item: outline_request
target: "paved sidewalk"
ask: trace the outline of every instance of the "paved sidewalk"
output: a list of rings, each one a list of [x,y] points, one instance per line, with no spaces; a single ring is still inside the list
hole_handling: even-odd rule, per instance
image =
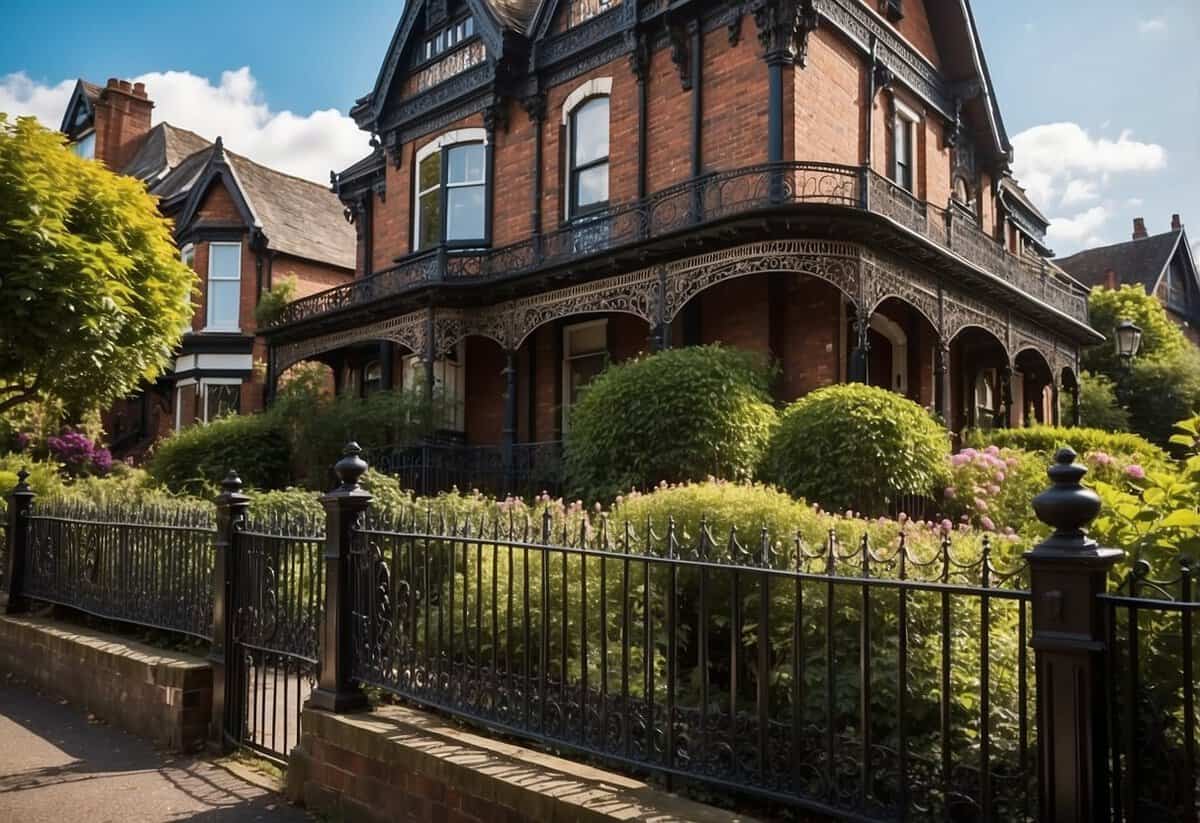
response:
[[[245,782],[221,768],[201,760],[158,752],[149,743],[103,724],[91,722],[81,709],[0,677],[0,823],[154,823],[185,820],[200,823],[248,823],[252,821],[299,823],[312,820],[281,798]]]

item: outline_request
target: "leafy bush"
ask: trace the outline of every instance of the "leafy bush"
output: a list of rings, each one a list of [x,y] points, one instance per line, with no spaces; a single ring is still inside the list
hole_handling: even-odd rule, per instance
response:
[[[1038,453],[1047,466],[1054,455],[1062,446],[1069,446],[1078,453],[1101,452],[1116,456],[1126,457],[1145,464],[1161,465],[1170,459],[1162,449],[1136,434],[1110,432],[1092,428],[1076,428],[1041,426],[1024,428],[996,429],[988,431],[970,430],[963,433],[964,446],[982,449],[990,445]]]
[[[278,279],[269,290],[263,292],[255,309],[254,315],[257,328],[263,328],[271,325],[279,319],[285,306],[296,298],[297,284],[297,279],[294,274],[290,273]]]
[[[1185,342],[1185,349],[1169,356],[1158,358],[1137,358],[1129,369],[1117,378],[1117,395],[1129,412],[1131,428],[1149,440],[1164,446],[1169,443],[1176,421],[1191,418],[1200,408],[1200,352],[1189,342]]]
[[[24,468],[29,474],[28,483],[36,495],[50,495],[58,493],[66,486],[60,471],[61,467],[57,462],[45,460],[33,460],[27,455],[19,454],[0,455],[0,498],[6,498],[16,485],[18,472]]]
[[[1105,375],[1097,373],[1083,372],[1080,378],[1080,416],[1083,424],[1089,427],[1111,431],[1128,431],[1130,427],[1130,416],[1128,410],[1121,406],[1117,397],[1115,383]]]
[[[147,470],[152,478],[173,492],[185,491],[211,497],[220,481],[231,469],[236,470],[247,485],[265,489],[280,488],[289,484],[291,453],[286,430],[278,415],[265,413],[254,415],[230,415],[211,422],[187,427],[157,444],[147,464]]]
[[[565,473],[574,492],[588,499],[610,499],[620,491],[651,486],[662,481],[675,482],[713,476],[731,479],[751,478],[762,457],[776,419],[768,391],[770,375],[754,355],[715,345],[669,350],[608,368],[590,384],[573,410],[565,446]]]
[[[1082,362],[1083,368],[1094,373],[1101,373],[1115,379],[1124,366],[1116,352],[1115,343],[1115,331],[1121,320],[1130,319],[1143,330],[1143,337],[1138,360],[1151,360],[1169,357],[1186,349],[1189,344],[1182,332],[1168,317],[1164,307],[1156,297],[1147,294],[1141,285],[1125,285],[1118,289],[1093,289],[1089,296],[1089,323],[1108,338],[1105,343],[1087,348],[1083,354]]]
[[[862,385],[838,385],[814,391],[786,408],[771,443],[763,477],[795,494],[829,508],[842,509],[851,508],[874,512],[884,511],[891,502],[903,495],[933,496],[943,488],[948,476],[949,439],[947,433],[925,409],[909,400],[884,389]]]

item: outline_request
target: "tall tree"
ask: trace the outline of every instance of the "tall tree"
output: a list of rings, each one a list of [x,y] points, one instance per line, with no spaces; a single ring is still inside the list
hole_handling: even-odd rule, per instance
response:
[[[192,316],[191,294],[196,282],[195,274],[180,261],[169,222],[159,215],[156,201],[139,181],[110,172],[98,162],[83,159],[66,147],[63,136],[42,127],[32,118],[10,119],[0,112],[0,413],[41,399],[60,400],[75,413],[104,406],[160,375]]]

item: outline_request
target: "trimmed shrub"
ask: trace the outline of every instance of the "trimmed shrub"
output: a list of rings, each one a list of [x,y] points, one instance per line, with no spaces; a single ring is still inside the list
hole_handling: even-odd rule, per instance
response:
[[[753,354],[712,345],[669,350],[608,368],[589,385],[572,412],[565,448],[565,474],[574,493],[590,500],[610,500],[619,492],[670,482],[701,479],[709,475],[727,479],[746,479],[754,475],[777,419],[768,392],[770,373]]]
[[[1200,410],[1200,352],[1190,343],[1185,341],[1185,349],[1169,356],[1158,358],[1138,358],[1132,364],[1130,369],[1118,376],[1117,394],[1129,412],[1131,428],[1150,441],[1164,446],[1168,445],[1173,434],[1176,421],[1189,419]]]
[[[1080,418],[1087,427],[1112,431],[1128,431],[1130,426],[1130,413],[1118,402],[1115,383],[1107,375],[1082,372],[1080,379]]]
[[[829,508],[882,512],[898,497],[909,495],[933,497],[945,487],[950,450],[948,433],[924,408],[900,395],[881,388],[854,384],[833,386],[815,391],[788,406],[772,439],[763,476],[794,494]]]
[[[1162,449],[1138,435],[1123,432],[1115,433],[1093,428],[1074,428],[1043,426],[1025,428],[997,429],[988,431],[970,430],[963,433],[964,446],[981,449],[990,445],[1036,452],[1048,464],[1057,450],[1064,446],[1069,446],[1082,456],[1092,452],[1103,452],[1110,455],[1127,457],[1149,465],[1162,465],[1170,458]]]
[[[213,495],[221,479],[232,469],[236,469],[245,484],[262,489],[275,489],[289,485],[291,453],[286,428],[277,415],[266,413],[253,415],[229,415],[213,422],[190,426],[158,443],[146,467],[152,479],[174,492],[186,492],[207,496]]]

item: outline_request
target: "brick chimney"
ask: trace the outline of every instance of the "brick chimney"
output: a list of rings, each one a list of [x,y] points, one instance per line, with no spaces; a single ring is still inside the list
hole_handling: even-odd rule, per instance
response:
[[[1111,269],[1106,271],[1104,278],[1104,287],[1111,290],[1114,290],[1118,288],[1119,284],[1116,272]]]
[[[1134,229],[1132,237],[1134,240],[1146,238],[1148,234],[1144,217],[1139,217],[1134,219]]]
[[[1175,232],[1181,231],[1183,229],[1183,225],[1179,214],[1172,214],[1171,230]]]
[[[128,81],[110,78],[95,104],[95,126],[96,140],[95,157],[114,171],[120,172],[133,158],[151,127],[151,112],[154,106],[149,98],[143,83],[132,84]]]

